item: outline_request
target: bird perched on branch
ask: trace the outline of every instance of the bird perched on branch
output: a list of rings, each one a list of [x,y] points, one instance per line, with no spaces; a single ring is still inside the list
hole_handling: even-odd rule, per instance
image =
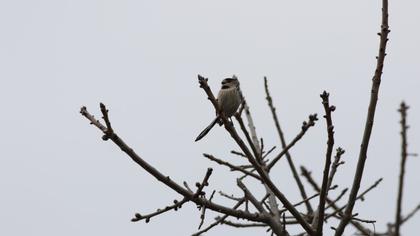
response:
[[[239,90],[239,81],[235,75],[233,75],[232,78],[227,78],[222,81],[221,84],[222,85],[217,97],[217,101],[220,109],[226,117],[230,117],[234,115],[241,103],[241,98]],[[216,118],[199,134],[195,141],[198,141],[204,137],[214,126],[217,122],[221,127],[222,121],[220,117],[220,114],[216,114]]]

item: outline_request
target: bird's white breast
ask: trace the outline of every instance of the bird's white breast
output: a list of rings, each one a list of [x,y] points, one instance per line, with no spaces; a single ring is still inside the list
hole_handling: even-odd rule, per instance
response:
[[[218,101],[219,105],[222,109],[224,111],[225,115],[229,117],[233,115],[234,115],[240,104],[240,96],[238,91],[236,87],[231,87],[233,88],[221,89],[219,92],[218,97]]]

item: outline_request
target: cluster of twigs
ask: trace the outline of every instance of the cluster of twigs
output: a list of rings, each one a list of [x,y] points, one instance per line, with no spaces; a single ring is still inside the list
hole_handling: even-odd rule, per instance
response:
[[[241,136],[233,123],[221,112],[216,99],[205,78],[199,75],[198,81],[220,118],[225,129],[241,150],[231,152],[248,161],[242,165],[237,165],[209,154],[204,154],[204,157],[239,174],[236,183],[243,193],[240,197],[232,196],[223,192],[219,192],[222,197],[232,200],[235,204],[229,207],[218,204],[213,201],[215,190],[210,194],[206,193],[212,172],[210,167],[201,182],[197,182],[194,190],[185,182],[181,185],[172,180],[142,158],[117,135],[112,127],[107,108],[101,103],[100,108],[105,125],[91,115],[85,107],[81,107],[81,114],[89,120],[91,124],[95,126],[103,132],[103,140],[111,140],[135,162],[159,181],[180,194],[182,198],[163,208],[149,214],[134,214],[133,222],[144,220],[148,223],[152,218],[169,211],[180,209],[186,202],[192,202],[197,205],[200,211],[200,218],[199,231],[192,235],[200,235],[221,224],[239,228],[254,227],[264,227],[272,235],[285,236],[290,235],[287,228],[290,225],[301,225],[302,235],[319,236],[323,235],[324,223],[331,217],[339,219],[339,225],[333,228],[336,236],[342,236],[346,227],[349,223],[362,235],[399,235],[400,227],[420,209],[420,205],[404,218],[401,213],[401,208],[405,162],[407,157],[406,124],[406,105],[402,104],[400,110],[402,117],[402,159],[396,219],[394,223],[390,224],[387,234],[379,234],[368,229],[362,224],[369,223],[375,223],[375,221],[361,219],[352,211],[357,200],[363,200],[366,194],[380,183],[380,179],[363,192],[359,193],[370,136],[372,130],[383,66],[388,32],[388,0],[383,0],[382,17],[382,23],[380,35],[380,44],[375,73],[372,82],[371,96],[357,168],[346,204],[339,203],[350,189],[344,188],[335,198],[331,198],[330,190],[337,189],[338,185],[333,185],[335,174],[338,168],[344,163],[341,159],[345,149],[338,147],[333,158],[334,144],[334,128],[332,115],[335,110],[335,106],[330,105],[329,94],[325,90],[321,95],[327,134],[327,143],[323,176],[320,184],[311,176],[311,172],[302,166],[301,174],[317,193],[309,197],[294,162],[289,150],[293,148],[298,141],[302,139],[309,129],[315,125],[318,119],[316,114],[309,115],[308,120],[303,122],[300,132],[288,143],[285,138],[269,91],[268,80],[264,78],[266,97],[280,140],[282,148],[270,161],[269,156],[275,151],[275,147],[265,151],[263,139],[258,138],[249,107],[245,99],[235,117],[237,123],[245,140]],[[285,156],[303,200],[297,201],[292,201],[286,197],[285,193],[271,180],[270,174],[274,166]],[[265,189],[265,196],[258,198],[243,180],[247,178],[258,181]],[[207,209],[220,213],[214,222],[203,228]],[[318,197],[318,203],[315,209],[311,200]],[[297,207],[305,204],[306,212],[299,211]],[[234,219],[241,219],[249,222],[245,223]],[[246,126],[243,117],[247,119],[248,129]],[[279,208],[279,201],[283,207]]]

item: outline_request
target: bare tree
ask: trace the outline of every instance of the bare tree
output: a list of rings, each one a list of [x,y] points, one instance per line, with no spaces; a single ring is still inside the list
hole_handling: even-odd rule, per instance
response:
[[[215,190],[207,194],[212,169],[208,168],[201,181],[196,183],[194,189],[187,183],[179,184],[150,164],[140,156],[118,136],[112,127],[108,111],[105,105],[101,103],[100,108],[104,124],[88,112],[86,107],[82,107],[80,112],[93,125],[103,132],[103,140],[111,140],[136,163],[163,184],[177,192],[181,197],[169,205],[149,214],[134,214],[133,222],[144,220],[148,223],[151,218],[172,210],[177,210],[186,203],[191,202],[197,205],[200,211],[200,218],[199,231],[192,235],[200,235],[221,224],[239,228],[256,227],[266,228],[271,235],[285,236],[290,235],[287,228],[290,225],[299,225],[302,231],[301,235],[319,236],[324,235],[325,221],[332,217],[338,219],[339,223],[337,227],[332,227],[335,231],[335,236],[341,236],[349,224],[357,230],[358,234],[365,235],[390,235],[400,236],[400,228],[406,222],[420,209],[420,204],[411,212],[405,216],[401,214],[405,167],[407,156],[407,135],[406,112],[408,108],[403,102],[400,107],[402,131],[402,144],[401,167],[399,180],[397,210],[395,222],[388,224],[388,231],[384,233],[373,232],[363,225],[376,221],[362,219],[352,212],[357,201],[364,198],[367,193],[378,186],[382,179],[378,180],[370,187],[362,192],[359,192],[367,158],[367,152],[372,131],[385,57],[389,31],[388,20],[388,0],[382,0],[382,19],[379,48],[377,63],[372,81],[371,95],[356,171],[353,178],[353,183],[350,189],[342,189],[335,199],[331,197],[330,191],[339,187],[334,184],[334,178],[339,166],[345,163],[340,159],[345,152],[343,148],[338,147],[333,158],[334,146],[334,136],[333,113],[336,107],[330,104],[330,95],[325,90],[321,95],[326,125],[327,141],[324,170],[320,184],[311,176],[311,172],[306,167],[301,166],[301,174],[317,193],[309,197],[289,150],[294,147],[315,124],[318,119],[316,114],[309,115],[307,121],[303,122],[300,132],[288,143],[285,139],[269,89],[268,80],[264,77],[264,85],[267,101],[279,136],[282,149],[276,155],[272,155],[275,151],[276,147],[266,150],[263,139],[258,137],[250,110],[245,98],[242,94],[243,100],[241,107],[235,115],[236,125],[225,116],[208,84],[208,79],[198,75],[198,82],[220,118],[225,129],[240,149],[231,153],[241,156],[247,162],[242,165],[236,165],[210,154],[204,154],[205,158],[238,173],[236,184],[243,193],[240,197],[230,195],[220,190],[219,195],[235,202],[234,206],[224,206],[214,202]],[[284,156],[287,161],[301,195],[302,199],[296,200],[288,199],[282,189],[274,183],[269,174],[273,168]],[[250,179],[262,185],[265,190],[265,196],[261,198],[257,197],[254,191],[247,186],[243,179]],[[203,227],[206,217],[207,209],[221,214],[209,226]],[[348,199],[344,204],[340,202],[349,191]],[[305,212],[297,210],[300,205],[305,205]],[[318,199],[317,204],[314,208],[312,199]],[[240,131],[246,139],[241,139]],[[280,209],[279,202],[285,207]],[[247,220],[246,224],[238,219]],[[247,128],[243,119],[246,118]]]

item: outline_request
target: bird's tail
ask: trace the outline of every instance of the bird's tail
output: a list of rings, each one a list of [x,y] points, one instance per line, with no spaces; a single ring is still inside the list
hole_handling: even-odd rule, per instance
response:
[[[219,121],[220,119],[218,115],[203,131],[199,134],[195,140],[195,142],[199,141],[201,139],[206,135],[207,135],[209,131],[213,128],[215,124],[221,122]]]

